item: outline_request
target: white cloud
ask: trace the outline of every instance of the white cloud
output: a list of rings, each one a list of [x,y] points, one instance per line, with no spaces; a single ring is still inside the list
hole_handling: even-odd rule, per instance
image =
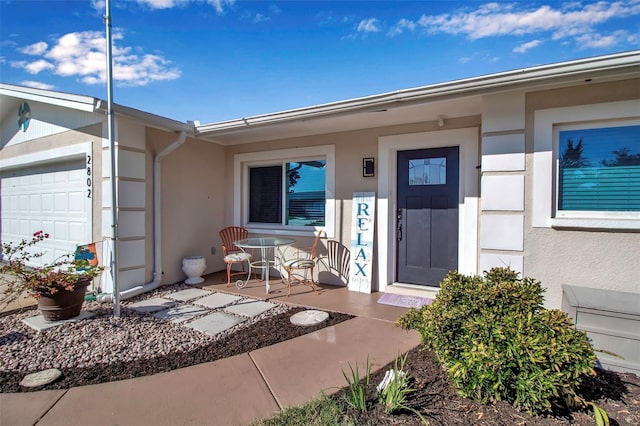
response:
[[[524,53],[529,50],[538,46],[542,43],[540,40],[532,40],[532,41],[524,43],[513,49],[514,54],[515,53]]]
[[[50,70],[55,68],[53,64],[45,60],[41,59],[31,62],[27,63],[24,68],[28,72],[31,74],[37,74],[45,70]]]
[[[271,4],[273,5],[269,5],[269,9],[270,13],[275,14],[273,15],[278,15],[282,13],[282,11],[277,5]]]
[[[462,64],[466,64],[472,62],[494,63],[500,61],[500,58],[496,56],[492,56],[492,52],[488,51],[475,51],[471,56],[459,57],[458,62]]]
[[[13,40],[0,40],[0,48],[15,48],[18,44]]]
[[[203,0],[136,0],[139,5],[155,10],[161,10],[184,6],[189,3],[201,3]],[[235,0],[206,0],[206,3],[214,7],[217,13],[223,13],[226,7],[232,6],[235,2]],[[104,0],[93,0],[94,6],[97,10],[104,10]],[[100,5],[102,9],[99,9]]]
[[[40,55],[44,53],[47,49],[49,45],[45,42],[41,41],[24,47],[17,50],[20,52],[29,55]]]
[[[556,7],[548,5],[519,10],[515,7],[525,3],[510,4],[506,3],[490,3],[484,4],[472,10],[467,9],[450,14],[430,15],[424,15],[416,22],[429,33],[443,33],[455,35],[465,35],[471,39],[477,39],[494,36],[515,35],[524,35],[542,32],[551,32],[554,39],[573,37],[579,42],[579,38],[592,33],[595,26],[616,18],[634,16],[640,14],[640,2],[636,0],[622,0],[618,1],[605,1],[584,5],[578,2],[561,4]],[[602,43],[611,36],[602,36]]]
[[[48,84],[35,81],[26,80],[21,82],[20,85],[23,86],[39,89],[47,90],[51,90],[55,89],[55,86],[53,85]]]
[[[374,18],[368,18],[370,19],[361,20],[357,27],[357,31],[360,32],[367,32],[365,33],[374,32],[378,32],[380,31],[378,19]]]
[[[128,60],[123,60],[116,63],[113,68],[113,76],[114,80],[128,86],[144,86],[153,81],[172,80],[180,77],[180,71],[176,69],[169,69],[170,62],[165,60],[160,56],[148,54],[140,58],[133,56],[127,57]],[[91,84],[91,75],[89,79],[85,79],[86,83]]]
[[[257,13],[253,18],[253,22],[256,23],[267,22],[271,20],[271,18],[260,13]]]
[[[91,0],[91,7],[95,10],[101,13],[105,13],[106,9],[106,1],[104,0]]]
[[[186,3],[185,0],[137,0],[138,4],[148,7],[152,9],[168,9],[179,6],[182,4]]]
[[[20,68],[29,73],[30,74],[37,74],[44,70],[50,70],[55,68],[54,65],[47,61],[42,59],[30,62],[28,61],[11,61],[10,66],[14,68]]]
[[[583,34],[577,37],[577,40],[580,46],[584,48],[607,48],[616,45],[625,40],[629,39],[627,32],[621,30],[613,33],[609,35],[604,36],[600,34],[596,33]]]
[[[106,40],[102,32],[87,31],[66,34],[59,38],[53,46],[47,50],[41,52],[41,58],[33,61],[13,61],[10,66],[22,69],[32,74],[37,74],[44,71],[49,71],[57,75],[68,77],[76,77],[81,81],[87,84],[98,84],[106,82]],[[144,86],[154,81],[171,80],[179,78],[181,74],[177,68],[171,66],[171,62],[159,55],[141,54],[132,54],[132,47],[117,45],[125,38],[121,32],[115,31],[112,36],[114,43],[112,50],[113,56],[113,79],[117,84],[131,86]],[[28,47],[20,50],[34,51]]]
[[[232,6],[235,2],[235,0],[207,0],[207,3],[211,5],[215,8],[218,13],[222,13],[223,12],[225,7],[230,6]]]
[[[399,20],[397,24],[392,27],[387,33],[387,36],[394,37],[401,34],[406,30],[413,32],[416,27],[416,23],[410,20],[404,18]]]

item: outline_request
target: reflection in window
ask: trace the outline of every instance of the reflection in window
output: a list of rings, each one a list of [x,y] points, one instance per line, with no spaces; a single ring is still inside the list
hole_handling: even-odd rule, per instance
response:
[[[256,223],[272,223],[293,226],[324,226],[326,197],[325,193],[326,181],[325,171],[326,160],[312,160],[314,161],[285,162],[275,166],[249,167],[249,222]]]
[[[437,185],[446,184],[446,157],[438,158],[417,159],[409,160],[409,185]]]
[[[640,125],[568,130],[559,131],[559,147],[558,209],[580,211],[640,211]]]

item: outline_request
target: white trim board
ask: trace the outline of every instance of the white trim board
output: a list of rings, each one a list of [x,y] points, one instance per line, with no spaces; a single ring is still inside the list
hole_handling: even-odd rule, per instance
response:
[[[86,142],[47,150],[45,150],[0,160],[0,170],[4,170],[12,168],[20,168],[39,165],[49,163],[59,162],[88,155],[92,155],[92,142]]]
[[[397,152],[403,150],[459,146],[459,211],[458,270],[465,274],[477,274],[478,250],[478,211],[479,199],[478,190],[480,173],[477,168],[479,155],[479,127],[468,128],[379,137],[378,162],[379,166],[377,216],[378,290],[385,291],[386,287],[395,282],[396,264],[396,246],[394,236],[396,202],[397,172]]]

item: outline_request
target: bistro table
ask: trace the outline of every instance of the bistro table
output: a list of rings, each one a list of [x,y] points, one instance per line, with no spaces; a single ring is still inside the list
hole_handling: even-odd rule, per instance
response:
[[[275,253],[275,248],[282,246],[290,245],[295,243],[295,239],[275,237],[255,237],[234,241],[234,244],[242,250],[246,252],[247,249],[259,249],[261,254],[260,260],[250,261],[250,268],[255,268],[262,269],[262,273],[264,277],[266,285],[266,293],[268,294],[270,290],[269,277],[269,267],[274,266],[279,271]],[[250,277],[250,269],[247,279],[244,283],[237,282],[236,285],[241,288],[246,285]]]

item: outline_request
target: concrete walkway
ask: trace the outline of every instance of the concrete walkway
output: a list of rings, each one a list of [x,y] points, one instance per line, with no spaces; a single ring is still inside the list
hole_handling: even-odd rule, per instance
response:
[[[319,296],[302,289],[298,293],[287,299],[287,303],[351,313],[347,307],[351,306],[361,314],[354,319],[281,343],[237,356],[156,375],[115,382],[73,388],[68,390],[7,394],[0,394],[0,426],[39,425],[136,425],[246,425],[257,419],[269,417],[283,408],[302,404],[319,396],[322,392],[331,393],[346,385],[342,372],[358,363],[360,371],[365,371],[367,356],[374,371],[392,361],[395,357],[419,344],[419,335],[415,332],[408,332],[394,327],[392,321],[404,313],[406,309],[375,303],[381,294],[353,294],[342,288],[325,288]],[[206,281],[203,286],[219,291],[224,288],[217,279]],[[254,295],[250,285],[248,289],[228,289],[245,296]]]

